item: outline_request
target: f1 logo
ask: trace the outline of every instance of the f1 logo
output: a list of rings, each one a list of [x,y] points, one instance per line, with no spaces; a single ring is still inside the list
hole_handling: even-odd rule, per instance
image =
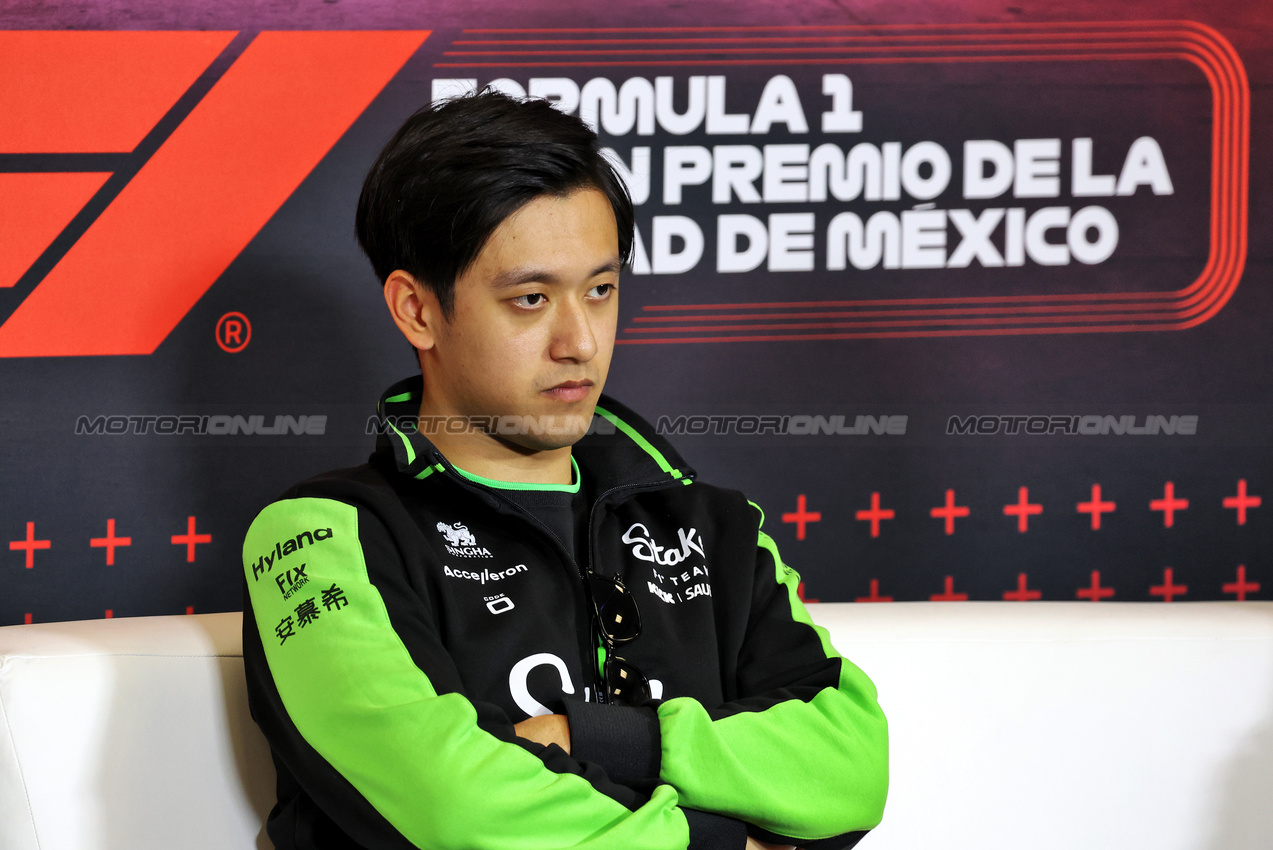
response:
[[[246,316],[238,312],[231,312],[222,316],[216,328],[216,336],[219,347],[228,353],[236,353],[246,348],[251,338],[251,325]]]
[[[258,33],[121,189],[115,171],[219,58],[243,42],[235,32],[104,32],[8,31],[0,37],[0,221],[0,305],[6,293],[22,300],[0,327],[0,357],[151,354],[254,237],[430,34],[425,31],[349,32],[266,32]],[[31,281],[28,271],[67,227],[101,192],[114,196],[42,279]]]

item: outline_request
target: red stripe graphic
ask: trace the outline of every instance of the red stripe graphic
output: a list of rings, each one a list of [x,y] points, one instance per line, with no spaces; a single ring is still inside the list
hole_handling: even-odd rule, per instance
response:
[[[0,260],[0,288],[11,288],[109,178],[110,173],[2,173],[0,177]]]
[[[260,34],[60,262],[0,329],[0,356],[150,354],[158,346],[273,215],[428,36],[428,31],[392,32],[268,32]]]
[[[236,35],[232,32],[148,32],[0,31],[0,116],[0,153],[130,152]]]

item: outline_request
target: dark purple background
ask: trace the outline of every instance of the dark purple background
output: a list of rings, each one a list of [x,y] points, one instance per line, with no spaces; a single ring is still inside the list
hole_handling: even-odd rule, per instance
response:
[[[606,389],[652,419],[681,414],[906,414],[906,437],[678,437],[676,443],[705,479],[742,489],[768,511],[767,527],[814,597],[831,602],[865,596],[871,579],[895,599],[928,599],[949,575],[973,599],[1000,599],[1023,571],[1044,599],[1073,599],[1095,568],[1120,601],[1147,600],[1169,566],[1188,600],[1232,598],[1220,589],[1243,563],[1261,598],[1273,596],[1273,503],[1251,511],[1244,527],[1221,504],[1242,477],[1253,494],[1273,495],[1270,419],[1270,155],[1271,14],[1264,3],[989,4],[985,3],[778,3],[613,4],[389,3],[119,3],[0,9],[0,27],[11,29],[434,29],[430,39],[154,354],[146,357],[31,358],[0,361],[5,401],[0,418],[0,624],[52,620],[238,609],[239,544],[254,513],[287,485],[322,469],[360,463],[371,448],[363,427],[381,389],[414,369],[413,359],[385,315],[376,282],[352,239],[352,210],[364,169],[397,123],[428,98],[435,58],[466,27],[779,26],[1185,18],[1213,25],[1237,48],[1251,82],[1250,236],[1245,275],[1231,301],[1216,317],[1192,330],[1160,333],[621,346]],[[1111,286],[1179,288],[1195,277],[1205,258],[1207,168],[1176,165],[1206,156],[1209,94],[1199,73],[1182,63],[1148,63],[1134,72],[1111,66],[1013,68],[849,67],[868,141],[935,139],[954,153],[962,139],[1097,136],[1097,150],[1121,150],[1139,134],[1162,142],[1178,193],[1163,198],[1107,199],[1124,229],[1124,250],[1086,277],[1067,269],[863,273],[848,284],[826,273],[717,276],[706,263],[691,275],[625,279],[624,319],[648,304],[843,297],[1022,291]],[[74,436],[76,417],[112,413],[327,414],[324,437]],[[1197,437],[946,436],[950,415],[1197,413]],[[253,343],[238,355],[221,352],[212,335],[219,316],[240,310],[253,320]],[[1119,506],[1096,533],[1075,509],[1095,482]],[[1023,535],[1002,511],[1021,485],[1046,509]],[[28,520],[54,545],[30,569],[2,541],[22,539]],[[929,513],[950,487],[972,512],[950,537]],[[1169,530],[1148,506],[1169,479],[1190,504]],[[213,539],[191,564],[171,541],[191,514]],[[134,542],[109,566],[87,540],[104,534],[107,516]],[[855,517],[875,491],[897,514],[874,539]],[[782,519],[801,493],[822,517],[801,541]],[[747,100],[746,76],[762,82],[778,69],[729,72],[732,95]],[[0,317],[17,306],[12,293],[0,292]],[[637,219],[660,213],[656,194]],[[724,210],[686,206],[705,220]],[[783,72],[814,81],[822,69]],[[626,79],[624,70],[578,74]]]

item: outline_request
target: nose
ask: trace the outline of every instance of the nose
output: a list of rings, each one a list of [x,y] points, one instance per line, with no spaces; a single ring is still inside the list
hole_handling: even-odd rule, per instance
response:
[[[598,349],[597,338],[593,326],[594,318],[583,302],[575,298],[566,298],[559,301],[554,315],[553,332],[549,353],[553,360],[562,361],[587,362],[595,356]]]

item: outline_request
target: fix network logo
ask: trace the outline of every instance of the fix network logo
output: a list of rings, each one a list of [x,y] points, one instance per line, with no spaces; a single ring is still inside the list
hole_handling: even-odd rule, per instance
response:
[[[262,228],[430,34],[423,31],[371,32],[148,32],[0,31],[0,200],[11,215],[0,217],[0,357],[151,354]]]

